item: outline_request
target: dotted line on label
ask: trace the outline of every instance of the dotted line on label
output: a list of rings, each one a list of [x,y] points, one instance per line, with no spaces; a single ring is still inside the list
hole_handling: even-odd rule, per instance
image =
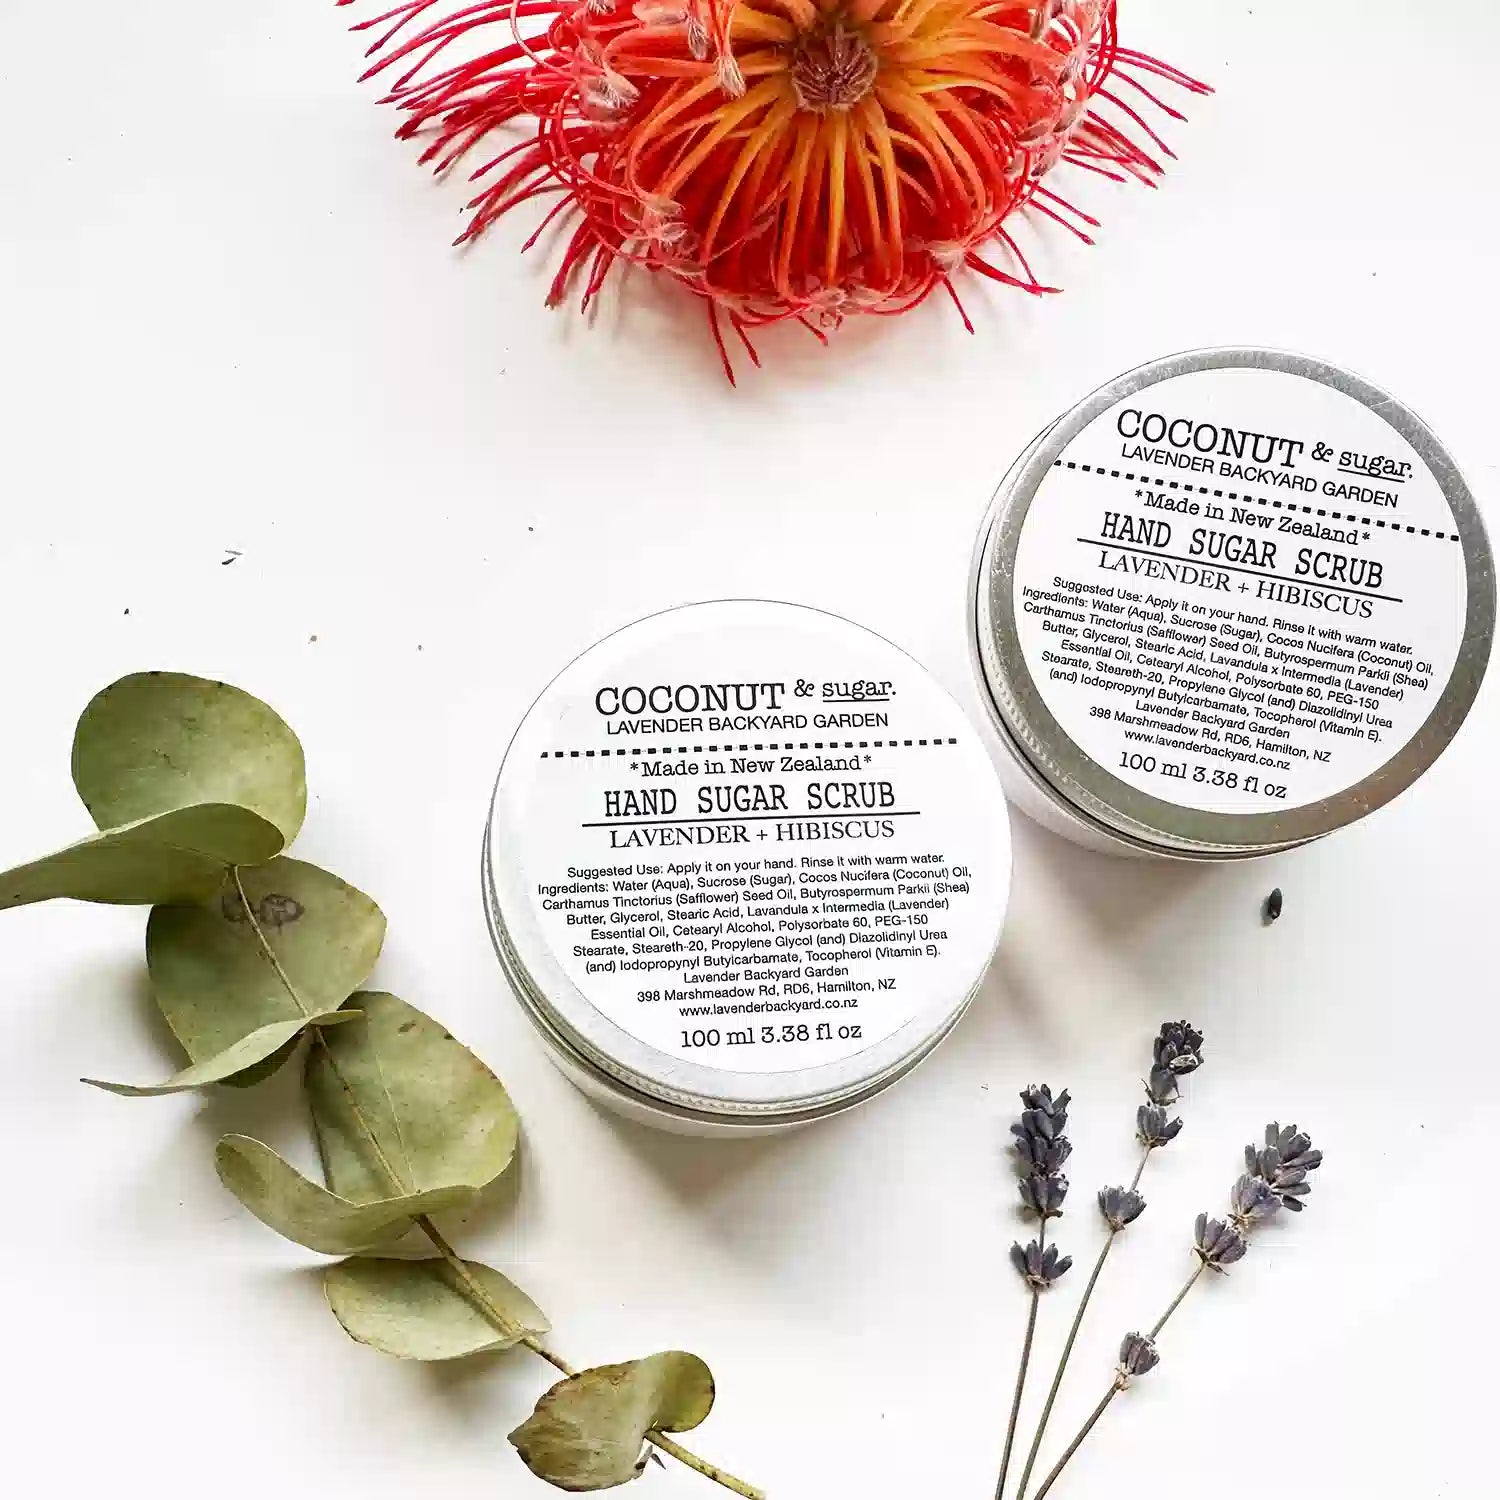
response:
[[[542,751],[540,759],[588,758],[745,752],[750,751],[867,749],[874,748],[934,747],[958,745],[958,738],[932,738],[892,740],[762,743],[685,746],[649,746],[645,747]]]
[[[1058,459],[1053,466],[1136,483],[1151,484],[1161,488],[1250,504],[1341,521],[1443,540],[1461,541],[1461,536],[1372,517],[1337,512],[1263,497],[1216,489],[1190,483],[1105,468],[1088,464]]]

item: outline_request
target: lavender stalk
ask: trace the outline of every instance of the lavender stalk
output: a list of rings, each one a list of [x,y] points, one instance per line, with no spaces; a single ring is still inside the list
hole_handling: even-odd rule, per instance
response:
[[[1034,1086],[1022,1092],[1023,1114],[1011,1127],[1022,1172],[1018,1187],[1024,1209],[1039,1220],[1038,1237],[1025,1246],[1013,1245],[1010,1258],[1030,1290],[1030,1305],[994,1500],[1002,1500],[1014,1446],[1014,1440],[1030,1362],[1041,1293],[1056,1282],[1072,1265],[1071,1257],[1061,1256],[1056,1246],[1046,1244],[1047,1221],[1061,1216],[1069,1182],[1060,1169],[1071,1153],[1071,1144],[1065,1134],[1069,1093],[1065,1090],[1054,1098],[1049,1086]]]
[[[1203,1035],[1186,1021],[1163,1023],[1154,1042],[1152,1067],[1145,1085],[1148,1102],[1137,1111],[1137,1136],[1144,1149],[1129,1188],[1109,1187],[1100,1191],[1098,1202],[1109,1231],[1078,1305],[1030,1448],[1017,1492],[1018,1500],[1025,1495],[1081,1326],[1104,1267],[1119,1233],[1145,1210],[1146,1203],[1137,1191],[1146,1165],[1154,1151],[1174,1140],[1182,1127],[1181,1119],[1169,1117],[1167,1108],[1178,1100],[1179,1078],[1201,1067]]]
[[[1194,1251],[1199,1263],[1147,1335],[1127,1335],[1112,1386],[1035,1493],[1033,1500],[1043,1500],[1115,1397],[1130,1384],[1135,1375],[1146,1373],[1160,1361],[1155,1340],[1207,1269],[1222,1274],[1246,1255],[1253,1230],[1284,1208],[1300,1213],[1309,1190],[1308,1174],[1322,1164],[1322,1156],[1305,1133],[1275,1122],[1266,1127],[1263,1147],[1247,1146],[1245,1155],[1248,1172],[1239,1178],[1230,1194],[1230,1215],[1223,1220],[1201,1213],[1195,1223]]]

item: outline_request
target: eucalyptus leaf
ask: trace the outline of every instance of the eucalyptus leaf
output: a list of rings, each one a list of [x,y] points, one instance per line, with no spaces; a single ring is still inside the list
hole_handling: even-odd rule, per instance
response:
[[[378,1201],[392,1196],[387,1163],[408,1192],[459,1185],[477,1190],[499,1177],[512,1162],[518,1137],[519,1120],[502,1084],[479,1059],[426,1014],[388,993],[362,992],[349,997],[348,1006],[364,1012],[364,1023],[331,1031],[306,1060],[306,1085],[327,1182],[332,1190],[355,1204]],[[378,1154],[369,1143],[372,1133],[380,1148]]]
[[[238,1089],[247,1089],[256,1086],[270,1078],[291,1059],[301,1039],[301,1032],[295,1034],[278,1049],[256,1064],[221,1080],[225,1086]]]
[[[75,786],[101,831],[175,810],[209,804],[225,804],[254,812],[279,830],[283,847],[296,837],[306,813],[305,757],[294,733],[268,705],[235,687],[185,674],[154,672],[126,676],[97,694],[81,715],[75,734],[71,763]]]
[[[206,1081],[252,1082],[273,1070],[272,1059],[286,1060],[300,1032],[313,1021],[324,1022],[368,976],[380,953],[386,926],[382,912],[368,896],[316,866],[282,856],[260,866],[221,873],[213,892],[200,903],[157,906],[147,927],[147,960],[155,999],[193,1065],[206,1067],[234,1051],[241,1065]],[[255,1047],[243,1051],[252,1036],[261,1039]]]
[[[456,1269],[444,1257],[414,1260],[356,1257],[329,1268],[324,1279],[326,1296],[337,1319],[352,1338],[395,1357],[423,1361],[443,1361],[511,1347],[528,1335],[543,1335],[551,1326],[532,1300],[498,1271],[477,1262],[463,1261],[464,1270],[477,1283],[490,1303],[513,1325],[513,1332],[501,1332],[476,1305]]]
[[[550,1484],[569,1491],[591,1491],[617,1486],[638,1477],[644,1467],[646,1433],[692,1430],[708,1416],[714,1402],[714,1383],[707,1364],[692,1354],[673,1350],[632,1362],[589,1369],[556,1384],[540,1399],[532,1416],[509,1436],[530,1471]]]
[[[292,730],[265,703],[227,685],[181,674],[147,673],[124,678],[97,694],[82,714],[75,733],[72,760],[74,782],[99,831],[97,835],[0,874],[0,909],[63,897],[116,905],[201,900],[214,886],[224,865],[255,865],[277,856],[300,830],[306,803],[304,755]]]
[[[285,1237],[312,1250],[331,1255],[351,1255],[392,1242],[407,1232],[417,1215],[469,1207],[477,1194],[473,1187],[456,1185],[364,1203],[353,1203],[312,1182],[265,1144],[250,1137],[231,1135],[221,1139],[215,1151],[215,1164],[222,1183],[262,1222]]]
[[[145,904],[196,900],[206,895],[222,877],[224,861],[189,849],[132,840],[127,830],[88,838],[42,859],[0,873],[0,910],[62,898],[110,904]]]
[[[360,1022],[323,1031],[308,1055],[305,1078],[328,1188],[314,1184],[262,1143],[236,1135],[221,1140],[215,1158],[223,1183],[263,1222],[292,1240],[327,1254],[354,1254],[400,1238],[420,1215],[470,1207],[480,1189],[500,1175],[513,1159],[519,1121],[502,1085],[482,1063],[429,1017],[390,994],[361,991],[341,1008],[363,1012]]]
[[[284,1062],[286,1046],[295,1042],[308,1024],[335,1025],[358,1019],[359,1012],[341,1010],[312,1017],[272,1022],[250,1033],[224,1051],[188,1066],[159,1085],[137,1086],[86,1078],[83,1082],[115,1094],[128,1097],[152,1097],[186,1091],[226,1081],[255,1069],[258,1065],[279,1054]]]

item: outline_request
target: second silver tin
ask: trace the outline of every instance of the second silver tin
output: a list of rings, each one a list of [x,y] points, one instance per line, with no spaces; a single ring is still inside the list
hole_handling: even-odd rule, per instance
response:
[[[1393,398],[1345,370],[1302,356],[1252,348],[1187,352],[1136,369],[1096,392],[1037,438],[1003,481],[976,543],[970,603],[975,666],[1008,760],[1006,786],[1022,808],[1073,840],[1114,852],[1209,860],[1251,857],[1311,841],[1366,816],[1415,782],[1447,747],[1474,701],[1490,655],[1495,615],[1494,558],[1474,500],[1451,458],[1425,424]]]

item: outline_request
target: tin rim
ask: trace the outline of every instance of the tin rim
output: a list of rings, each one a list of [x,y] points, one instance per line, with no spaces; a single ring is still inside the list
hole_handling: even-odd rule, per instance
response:
[[[548,681],[522,717],[502,759],[491,800],[483,844],[483,888],[487,922],[499,962],[525,1012],[549,1044],[559,1048],[585,1070],[653,1106],[687,1118],[754,1123],[798,1123],[842,1110],[878,1093],[913,1069],[951,1032],[973,1002],[998,948],[1010,886],[1009,838],[999,863],[1000,899],[993,909],[993,935],[967,988],[950,1002],[930,1005],[881,1041],[835,1062],[778,1072],[741,1073],[671,1057],[619,1027],[590,1002],[564,971],[518,890],[504,900],[503,871],[495,857],[504,777],[522,727],[560,678],[584,657],[628,630],[689,610],[715,606],[756,606],[794,610],[867,636],[901,657],[951,705],[954,716],[975,733],[959,705],[915,657],[877,632],[831,612],[778,600],[740,598],[702,601],[670,607],[625,624],[581,650]],[[987,771],[1001,830],[1008,833],[1008,810],[976,734],[974,752]]]
[[[1221,860],[1257,856],[1309,842],[1357,821],[1388,803],[1420,778],[1450,744],[1474,703],[1487,668],[1495,622],[1495,568],[1489,540],[1469,487],[1435,434],[1410,409],[1380,388],[1345,370],[1312,357],[1267,349],[1221,348],[1186,352],[1144,364],[1101,387],[1039,436],[1003,479],[981,529],[971,580],[976,658],[991,716],[1031,778],[1051,799],[1092,827],[1151,852]],[[1441,696],[1416,734],[1376,771],[1334,796],[1283,812],[1238,814],[1204,811],[1165,801],[1128,785],[1092,759],[1068,735],[1047,708],[1020,649],[1014,611],[1014,566],[1022,528],[1041,484],[1062,452],[1096,419],[1120,401],[1167,379],[1211,369],[1265,369],[1306,378],[1340,391],[1376,413],[1404,438],[1427,465],[1452,511],[1463,549],[1469,595],[1460,653]]]

